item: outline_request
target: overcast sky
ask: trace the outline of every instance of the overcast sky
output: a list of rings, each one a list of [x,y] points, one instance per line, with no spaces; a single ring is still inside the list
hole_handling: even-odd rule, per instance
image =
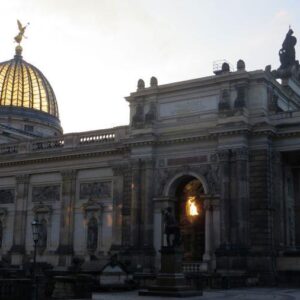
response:
[[[41,70],[47,78],[55,91],[59,108],[61,122],[65,133],[100,129],[129,124],[128,104],[123,98],[136,90],[137,79],[143,78],[148,87],[151,76],[156,76],[160,84],[212,75],[214,60],[225,59],[235,66],[237,60],[241,58],[245,61],[247,70],[262,69],[270,63],[274,69],[279,66],[278,52],[290,24],[300,42],[300,1],[296,0],[175,0],[1,0],[0,37],[0,61],[12,59],[16,45],[12,40],[18,32],[16,18],[25,24],[31,22],[25,34],[28,38],[23,43],[23,58]],[[299,42],[296,46],[296,52],[299,47]]]

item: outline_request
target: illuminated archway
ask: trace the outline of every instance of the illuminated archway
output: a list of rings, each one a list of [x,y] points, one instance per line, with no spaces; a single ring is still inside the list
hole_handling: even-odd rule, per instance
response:
[[[198,175],[190,172],[183,174],[178,174],[171,179],[167,184],[165,188],[165,191],[170,198],[175,200],[174,203],[174,208],[175,216],[179,224],[181,233],[184,252],[184,261],[202,261],[203,255],[205,252],[205,217],[204,204],[205,196],[208,192],[206,180]]]

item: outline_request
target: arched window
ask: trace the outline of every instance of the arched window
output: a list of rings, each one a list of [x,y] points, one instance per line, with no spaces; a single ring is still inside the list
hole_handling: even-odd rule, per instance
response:
[[[47,246],[47,222],[44,218],[43,220],[42,218],[41,223],[42,224],[40,229],[39,246],[40,248],[45,249]]]
[[[87,234],[87,249],[90,250],[94,251],[97,249],[98,239],[98,223],[96,218],[91,218],[88,223]]]
[[[3,240],[3,226],[1,220],[0,222],[0,248],[2,248]]]

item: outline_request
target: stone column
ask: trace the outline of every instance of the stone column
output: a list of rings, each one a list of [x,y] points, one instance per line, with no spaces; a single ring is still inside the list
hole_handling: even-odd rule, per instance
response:
[[[13,245],[11,249],[12,257],[12,265],[21,265],[25,251],[26,226],[27,212],[28,197],[29,187],[29,183],[30,175],[21,175],[16,177],[16,194],[15,205],[14,226],[13,241]]]
[[[221,183],[220,198],[221,201],[220,206],[220,219],[221,225],[220,223],[221,231],[221,243],[226,244],[230,243],[230,149],[220,150],[219,149],[218,153],[220,168]]]
[[[206,199],[204,202],[205,216],[205,252],[203,256],[203,260],[208,262],[209,261],[211,260],[213,252],[214,247],[213,244],[213,207],[211,204],[209,199]]]
[[[59,255],[59,266],[65,266],[70,264],[73,253],[73,245],[74,223],[74,209],[75,205],[76,185],[76,170],[66,170],[61,172],[62,180],[62,185],[61,208],[60,229],[59,246],[57,252]]]
[[[141,218],[141,194],[142,174],[141,165],[142,163],[140,159],[139,160],[133,161],[132,164],[132,180],[131,187],[132,191],[131,196],[131,246],[134,248],[140,248],[142,243]]]
[[[123,182],[124,166],[120,165],[113,167],[113,176],[114,174],[113,181],[113,218],[112,239],[112,248],[118,247],[121,246],[122,242],[122,199],[124,186],[123,188]]]
[[[152,248],[153,246],[153,198],[154,180],[153,176],[154,172],[154,161],[150,159],[145,162],[145,182],[143,208],[144,230],[143,234],[144,236],[144,247],[148,248]]]
[[[244,148],[235,149],[234,151],[236,158],[236,173],[237,177],[236,188],[236,202],[237,210],[236,208],[237,216],[233,217],[236,218],[237,228],[237,237],[236,243],[242,246],[246,246],[249,242],[248,228],[249,226],[249,201],[248,178],[248,165],[249,157],[247,148],[243,147]]]

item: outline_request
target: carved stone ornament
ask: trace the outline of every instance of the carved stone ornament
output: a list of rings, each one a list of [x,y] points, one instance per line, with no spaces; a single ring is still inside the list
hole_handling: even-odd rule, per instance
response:
[[[33,210],[34,218],[35,218],[40,221],[44,219],[45,219],[50,226],[51,223],[51,219],[52,213],[53,211],[51,206],[49,205],[39,204],[34,206],[32,212]]]
[[[220,188],[220,170],[218,164],[206,164],[208,165],[194,166],[185,165],[175,169],[174,168],[170,169],[158,169],[155,178],[156,182],[156,186],[158,186],[158,190],[156,192],[157,196],[163,195],[164,190],[168,182],[169,182],[178,174],[182,174],[186,175],[193,174],[198,174],[206,179],[206,182],[208,186],[208,194],[219,194]]]
[[[238,85],[237,87],[236,85],[237,96],[234,103],[234,107],[238,109],[241,108],[245,107],[246,101],[246,90],[245,86],[242,86]]]
[[[230,150],[228,149],[221,149],[223,150],[219,150],[217,154],[219,158],[219,161],[223,161],[224,162],[229,161],[230,157]]]
[[[152,76],[150,80],[150,86],[153,87],[157,87],[158,85],[158,81],[156,77]]]
[[[6,227],[6,223],[8,214],[8,212],[6,208],[0,208],[0,222],[2,223],[2,227],[4,228]]]
[[[0,204],[7,204],[14,203],[15,197],[15,189],[11,188],[3,188],[5,189],[0,189]]]
[[[235,156],[236,160],[248,160],[249,158],[249,152],[247,148],[245,147],[241,147],[243,148],[238,148],[233,150],[233,152]]]
[[[24,175],[20,175],[16,176],[16,180],[17,184],[28,184],[29,182],[30,175],[28,174],[22,174]]]
[[[107,181],[103,182],[93,182],[81,183],[80,186],[80,199],[93,199],[110,198],[112,195],[112,185],[111,181]]]
[[[145,88],[145,83],[143,79],[139,79],[137,85],[137,90],[140,90]]]
[[[113,176],[123,176],[127,169],[128,169],[128,165],[126,164],[121,164],[117,165],[113,165],[112,169],[113,173]]]
[[[132,118],[132,126],[135,128],[142,128],[144,123],[144,108],[142,104],[140,103],[138,103],[135,110],[135,113]]]
[[[225,110],[229,110],[230,108],[230,94],[228,89],[225,89],[221,91],[220,99],[219,104],[219,110],[221,111]]]
[[[63,180],[65,181],[66,180],[74,180],[76,179],[77,171],[72,169],[70,170],[65,170],[61,171],[61,175]]]
[[[279,109],[278,104],[278,96],[274,91],[273,89],[269,87],[267,91],[268,91],[268,107],[269,111],[277,113]]]
[[[148,124],[153,122],[156,118],[156,107],[155,103],[151,103],[150,106],[149,111],[146,113],[145,118],[145,122]]]
[[[82,205],[82,209],[84,216],[85,219],[88,220],[94,217],[98,220],[101,220],[101,215],[104,209],[104,208],[103,204],[91,199],[90,199]]]
[[[59,184],[57,185],[52,185],[36,186],[32,187],[32,202],[46,202],[59,201],[60,199],[60,191],[61,189]]]

